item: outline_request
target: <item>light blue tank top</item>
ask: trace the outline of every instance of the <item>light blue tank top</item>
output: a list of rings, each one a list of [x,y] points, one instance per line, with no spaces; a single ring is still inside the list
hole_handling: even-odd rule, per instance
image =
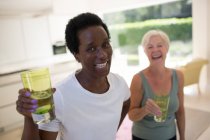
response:
[[[172,72],[172,87],[169,95],[170,97],[170,101],[168,111],[168,116],[165,122],[158,122],[158,123],[154,121],[154,117],[148,115],[143,118],[143,119],[139,121],[133,122],[132,130],[132,134],[137,137],[148,140],[167,140],[175,136],[176,134],[175,114],[175,113],[178,109],[179,105],[178,94],[178,80],[176,72],[177,71],[173,69]],[[146,101],[148,98],[152,98],[153,99],[155,94],[153,92],[147,80],[142,72],[140,73],[139,73],[141,77],[143,86],[143,93],[142,104],[139,106],[144,106]]]

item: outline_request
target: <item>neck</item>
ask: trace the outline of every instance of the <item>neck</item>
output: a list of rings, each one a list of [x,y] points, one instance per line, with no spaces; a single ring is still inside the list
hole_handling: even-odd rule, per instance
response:
[[[167,70],[168,69],[164,66],[160,67],[161,66],[156,67],[152,66],[149,66],[148,69],[148,73],[153,76],[161,76],[165,74]]]
[[[109,88],[109,84],[107,78],[108,77],[96,78],[92,77],[89,75],[83,73],[83,72],[80,71],[76,73],[76,77],[82,87],[91,92],[101,94],[101,93],[105,93]]]

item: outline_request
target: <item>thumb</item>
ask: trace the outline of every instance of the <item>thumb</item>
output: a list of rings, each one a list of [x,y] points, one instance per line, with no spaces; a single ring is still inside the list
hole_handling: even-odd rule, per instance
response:
[[[56,89],[57,88],[52,88],[52,92],[55,93]]]

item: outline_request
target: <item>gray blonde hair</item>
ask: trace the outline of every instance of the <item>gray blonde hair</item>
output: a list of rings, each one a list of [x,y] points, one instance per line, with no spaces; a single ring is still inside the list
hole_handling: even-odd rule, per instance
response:
[[[167,34],[164,32],[160,30],[151,30],[146,33],[144,35],[142,39],[142,44],[143,48],[145,48],[149,42],[150,38],[153,36],[160,36],[166,44],[167,48],[169,48],[170,40]]]

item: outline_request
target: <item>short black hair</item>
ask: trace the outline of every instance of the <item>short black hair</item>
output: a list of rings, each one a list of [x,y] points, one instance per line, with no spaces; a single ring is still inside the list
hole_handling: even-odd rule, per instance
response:
[[[96,26],[98,25],[103,27],[107,34],[109,39],[110,39],[110,34],[106,25],[102,20],[100,17],[95,14],[87,12],[88,13],[83,13],[69,20],[68,24],[66,25],[65,36],[66,45],[72,54],[76,54],[79,53],[79,42],[78,33],[79,31],[89,27],[92,26]]]

